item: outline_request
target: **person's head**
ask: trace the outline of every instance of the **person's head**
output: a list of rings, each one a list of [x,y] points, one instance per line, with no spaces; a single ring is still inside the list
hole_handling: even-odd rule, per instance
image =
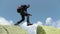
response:
[[[29,4],[26,5],[28,9],[30,6]]]
[[[21,9],[22,7],[19,5],[17,9]]]

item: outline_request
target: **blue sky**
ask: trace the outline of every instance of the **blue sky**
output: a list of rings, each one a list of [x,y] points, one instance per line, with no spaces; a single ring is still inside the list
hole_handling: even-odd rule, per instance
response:
[[[0,16],[1,16],[9,20],[11,20],[15,22],[19,21],[21,19],[19,14],[18,14],[16,10],[19,5],[24,4],[30,4],[31,5],[29,9],[28,8],[28,13],[31,13],[32,15],[30,18],[31,23],[36,23],[38,21],[43,21],[41,22],[45,23],[46,18],[51,17],[52,17],[54,21],[59,20],[60,20],[60,0],[0,0]]]
[[[53,26],[59,28],[60,28],[60,0],[0,0],[0,24],[6,24],[4,25],[9,24],[7,25],[12,24],[20,20],[21,18],[21,17],[17,12],[16,10],[19,5],[26,4],[30,4],[31,5],[29,9],[28,8],[28,13],[31,13],[32,15],[30,18],[31,23],[35,23],[37,24],[33,24],[31,27],[27,27],[26,24],[27,23],[20,24],[23,25],[22,27],[27,29],[28,31],[29,29],[30,34],[32,33],[32,34],[36,33],[33,31],[36,30],[36,25],[38,24],[43,25],[41,24],[45,24],[44,27],[45,25],[49,26]],[[24,24],[25,24],[26,25],[24,25]],[[31,29],[32,29],[32,30],[31,31]]]

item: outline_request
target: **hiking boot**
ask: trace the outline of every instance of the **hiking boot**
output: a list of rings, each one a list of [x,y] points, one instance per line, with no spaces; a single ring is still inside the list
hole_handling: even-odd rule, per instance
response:
[[[13,25],[19,25],[21,23],[19,22],[16,23],[16,24]]]
[[[27,22],[27,26],[32,25],[34,24],[28,23]]]
[[[18,25],[20,24],[15,23],[17,24],[13,24],[17,26]]]

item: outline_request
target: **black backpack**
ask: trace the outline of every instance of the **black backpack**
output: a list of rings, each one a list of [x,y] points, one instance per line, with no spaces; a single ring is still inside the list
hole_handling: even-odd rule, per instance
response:
[[[22,12],[22,9],[17,9],[17,12],[20,13]]]

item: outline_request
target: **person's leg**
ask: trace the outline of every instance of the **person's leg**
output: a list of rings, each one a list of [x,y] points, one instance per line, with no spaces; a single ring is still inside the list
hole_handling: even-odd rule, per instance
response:
[[[15,24],[16,25],[20,24],[21,22],[25,20],[25,16],[23,15],[21,15],[22,19]]]
[[[29,16],[25,16],[27,17],[27,26],[32,25],[29,20]]]
[[[27,23],[30,23],[29,18],[29,16],[27,16]]]

